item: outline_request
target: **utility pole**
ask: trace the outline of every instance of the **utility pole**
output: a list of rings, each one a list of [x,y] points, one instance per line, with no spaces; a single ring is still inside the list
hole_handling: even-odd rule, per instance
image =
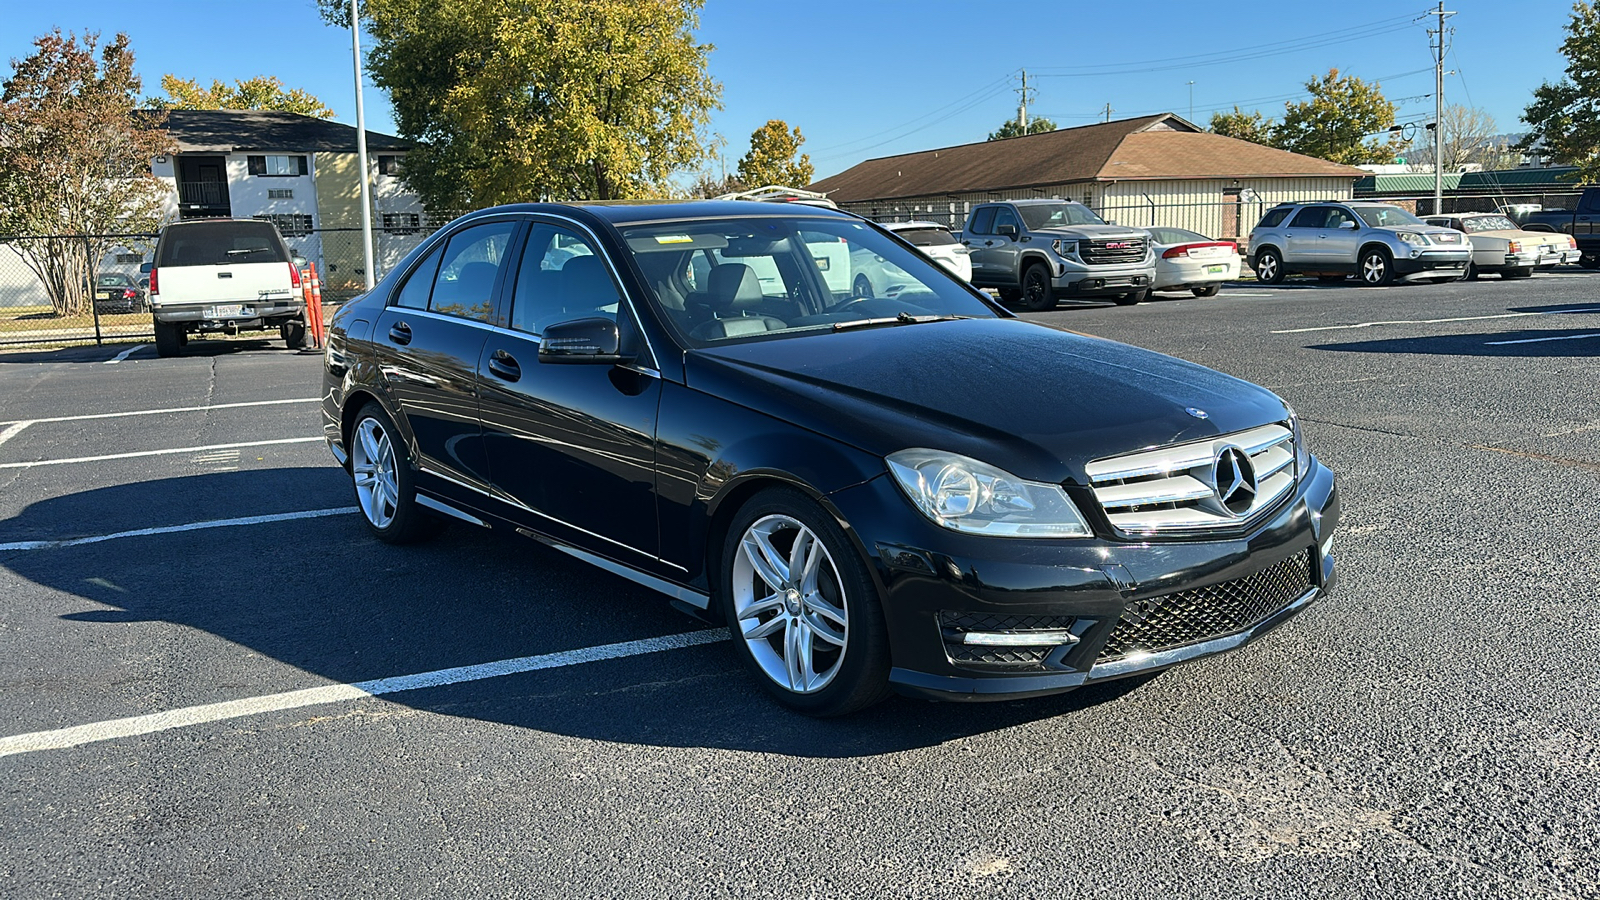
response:
[[[1187,82],[1189,90],[1189,111],[1188,122],[1194,123],[1193,90],[1195,82],[1192,79]]]
[[[1443,0],[1438,0],[1438,7],[1428,14],[1438,17],[1438,29],[1429,29],[1429,34],[1434,37],[1435,72],[1436,78],[1435,103],[1436,111],[1433,128],[1434,134],[1434,166],[1435,170],[1433,214],[1438,215],[1442,213],[1442,165],[1443,125],[1442,121],[1443,103],[1443,60],[1446,50],[1445,42],[1446,36],[1445,20],[1457,13],[1445,10]]]
[[[1020,101],[1017,121],[1021,135],[1026,135],[1028,131],[1027,105],[1030,91],[1026,70],[1021,69],[1021,86],[1018,90]]]
[[[358,0],[350,0],[350,12],[352,29],[356,106],[357,152],[359,159],[361,217],[364,261],[364,285],[369,291],[375,284],[375,257],[372,225],[371,192],[363,100],[363,75],[359,39],[360,23],[359,19]]]
[[[1110,103],[1106,102],[1104,109],[1104,122],[1109,122],[1111,115],[1114,111]]]

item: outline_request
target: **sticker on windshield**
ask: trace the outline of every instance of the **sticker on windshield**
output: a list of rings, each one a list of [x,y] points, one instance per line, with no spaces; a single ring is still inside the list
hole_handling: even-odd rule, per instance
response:
[[[693,243],[693,238],[688,235],[656,235],[655,240],[660,244]]]

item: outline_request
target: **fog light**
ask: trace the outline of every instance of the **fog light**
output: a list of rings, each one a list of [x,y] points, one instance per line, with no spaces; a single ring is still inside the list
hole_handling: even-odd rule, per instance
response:
[[[962,643],[969,645],[994,646],[1054,646],[1077,643],[1079,638],[1068,630],[1041,630],[1028,632],[968,632],[962,635]]]

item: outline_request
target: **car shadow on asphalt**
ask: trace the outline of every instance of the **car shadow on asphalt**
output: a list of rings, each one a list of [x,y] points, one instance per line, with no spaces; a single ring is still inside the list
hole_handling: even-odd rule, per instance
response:
[[[1600,356],[1600,320],[1591,329],[1529,330],[1508,331],[1495,334],[1443,335],[1424,337],[1308,345],[1306,349],[1338,352],[1517,358],[1576,358]]]
[[[95,608],[61,613],[67,645],[120,646],[116,628],[148,635],[148,623],[163,622],[215,636],[282,665],[199,658],[186,693],[203,695],[212,668],[239,665],[259,669],[259,691],[231,688],[222,700],[308,686],[296,669],[333,682],[350,683],[703,630],[709,626],[670,609],[664,597],[517,535],[460,525],[423,544],[395,548],[375,540],[353,513],[316,518],[142,536],[53,549],[0,552],[0,565],[37,584],[91,602]],[[897,752],[1063,716],[1121,697],[1149,679],[1112,682],[1053,697],[979,704],[929,702],[898,698],[848,718],[817,721],[782,709],[740,665],[726,641],[393,694],[382,699],[414,709],[586,739],[657,746],[718,748],[805,757],[843,758]],[[350,502],[347,477],[335,467],[283,468],[196,475],[96,489],[37,502],[0,524],[0,543],[69,539],[133,529],[340,506]],[[41,602],[56,609],[77,602],[51,594]]]
[[[158,358],[151,338],[147,336],[142,338],[131,338],[114,343],[108,340],[105,344],[34,350],[22,349],[9,350],[0,345],[0,364],[51,363],[105,363],[132,347],[144,344],[129,358],[135,360],[153,360]],[[280,338],[264,336],[259,338],[203,339],[191,340],[176,358],[190,357],[209,358],[234,355],[249,352],[272,351],[282,354],[301,352],[287,350]]]

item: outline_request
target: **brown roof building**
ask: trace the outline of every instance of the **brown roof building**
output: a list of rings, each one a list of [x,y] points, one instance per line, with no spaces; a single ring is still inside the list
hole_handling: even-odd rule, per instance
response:
[[[882,220],[929,219],[960,227],[973,203],[991,200],[1051,197],[1082,201],[1109,219],[1140,226],[1161,225],[1188,228],[1217,238],[1245,235],[1265,208],[1284,201],[1350,197],[1354,181],[1368,174],[1359,169],[1211,133],[1169,113],[869,160],[810,185],[847,209]]]

